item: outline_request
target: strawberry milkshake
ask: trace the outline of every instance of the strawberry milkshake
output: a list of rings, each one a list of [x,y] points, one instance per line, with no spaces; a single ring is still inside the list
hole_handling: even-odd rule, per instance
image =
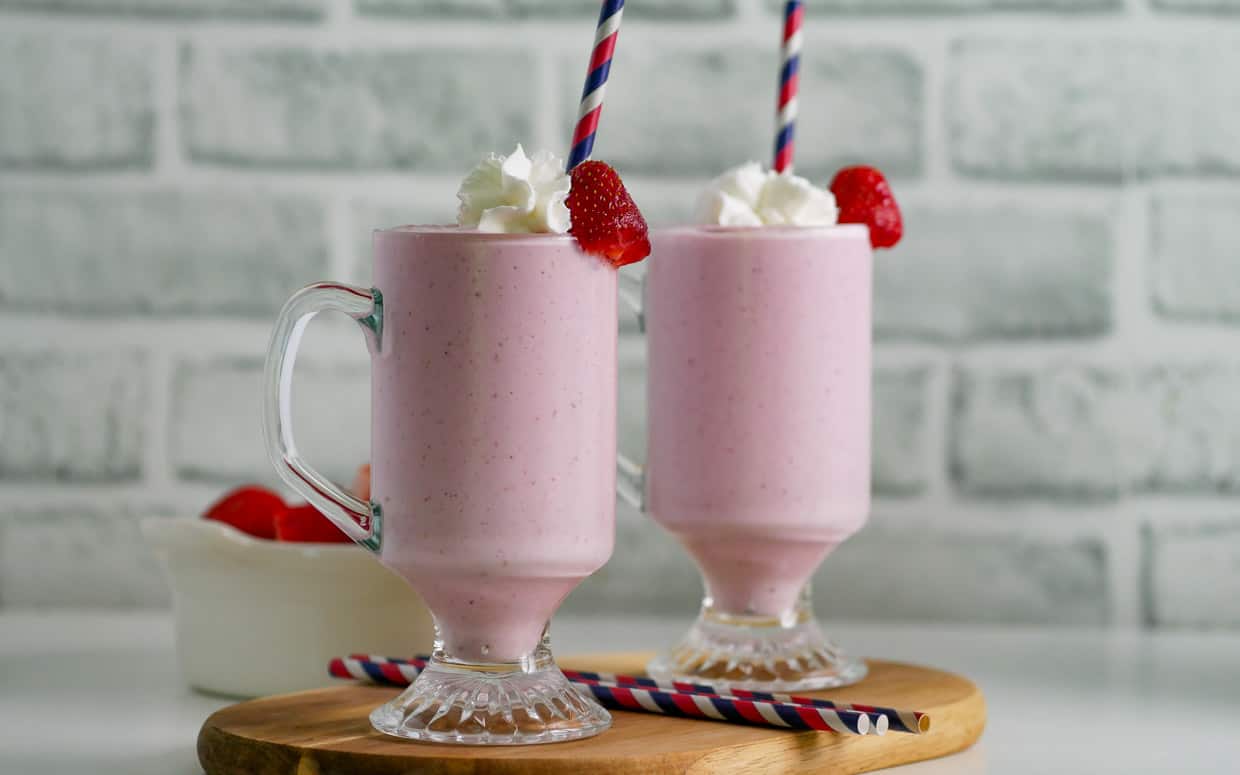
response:
[[[528,157],[519,146],[512,155],[485,158],[461,183],[458,226],[406,226],[374,234],[374,290],[322,283],[296,295],[283,312],[273,339],[268,434],[273,461],[287,482],[417,589],[433,613],[437,632],[431,663],[402,695],[371,713],[376,730],[418,740],[479,744],[522,744],[574,739],[606,730],[611,718],[595,701],[576,692],[553,663],[546,625],[567,594],[608,560],[614,543],[617,265],[642,259],[650,252],[644,221],[613,170],[600,162],[585,162],[566,174],[563,161],[545,152]],[[289,377],[301,327],[319,309],[346,311],[364,325],[372,367],[372,457],[368,503],[340,490],[298,459],[287,422]]]
[[[849,684],[865,676],[865,663],[845,656],[820,633],[809,604],[808,581],[825,556],[863,526],[870,510],[872,231],[862,223],[837,224],[840,204],[832,193],[793,175],[768,172],[751,163],[716,179],[699,200],[698,225],[654,232],[654,258],[646,279],[645,320],[649,340],[648,457],[644,484],[648,513],[682,543],[701,569],[707,592],[701,616],[684,641],[650,665],[651,674],[673,679],[725,681],[754,688],[797,690]]]
[[[385,519],[380,560],[412,583],[435,613],[444,654],[473,663],[518,661],[535,651],[546,622],[568,593],[609,559],[613,544],[615,415],[616,273],[608,264],[583,253],[570,235],[487,233],[456,228],[411,227],[376,232],[374,278],[388,310],[409,310],[405,316],[388,315],[380,346],[373,353],[372,496]]]

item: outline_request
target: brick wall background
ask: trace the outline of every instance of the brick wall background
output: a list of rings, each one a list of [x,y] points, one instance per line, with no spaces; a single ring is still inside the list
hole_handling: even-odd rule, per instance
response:
[[[1240,137],[1240,3],[1235,0],[810,0],[798,169],[823,181],[842,162],[869,160],[891,173],[908,215],[907,243],[877,262],[875,512],[869,527],[825,564],[818,583],[820,609],[831,615],[1129,627],[1240,626]],[[147,605],[166,600],[156,567],[134,530],[139,516],[195,514],[225,485],[269,475],[257,430],[258,375],[272,317],[287,294],[324,276],[364,281],[370,227],[451,219],[457,181],[480,155],[515,143],[564,151],[598,3],[576,0],[0,0],[0,606]],[[729,165],[769,154],[779,3],[774,0],[630,0],[598,153],[618,165],[653,223],[685,219],[701,183]],[[359,335],[338,322],[315,324],[297,386],[302,443],[311,459],[341,478],[366,456],[367,378]],[[616,558],[568,602],[576,610],[658,611],[689,616],[700,593],[677,546],[639,516],[622,508]],[[629,321],[622,349],[624,447],[641,449],[642,348]]]

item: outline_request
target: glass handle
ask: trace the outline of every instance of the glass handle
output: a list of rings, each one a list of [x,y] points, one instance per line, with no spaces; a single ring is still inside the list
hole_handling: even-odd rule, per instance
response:
[[[382,329],[382,302],[380,292],[337,283],[324,282],[308,286],[291,297],[278,316],[271,340],[265,368],[263,404],[263,431],[269,458],[282,480],[317,509],[350,538],[374,552],[378,553],[380,541],[380,514],[367,503],[341,488],[304,462],[298,454],[291,423],[291,393],[295,361],[306,325],[320,312],[329,311],[341,312],[351,317],[363,327],[375,351],[379,351]]]
[[[621,453],[617,455],[617,492],[623,501],[640,511],[644,511],[645,501],[644,471],[642,466]],[[618,293],[620,301],[636,315],[640,331],[645,334],[645,312],[644,308],[645,274],[637,276],[620,270],[618,274]]]

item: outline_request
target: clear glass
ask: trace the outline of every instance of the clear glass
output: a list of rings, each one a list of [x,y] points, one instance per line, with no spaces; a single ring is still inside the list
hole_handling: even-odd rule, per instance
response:
[[[408,227],[375,233],[374,291],[322,282],[293,296],[277,320],[269,355],[264,424],[271,461],[286,483],[419,591],[435,618],[436,636],[431,663],[405,692],[370,715],[375,730],[411,740],[479,745],[524,745],[588,737],[609,728],[610,716],[591,696],[578,692],[555,665],[545,625],[566,595],[607,560],[614,544],[617,272],[597,258],[582,254],[570,236],[498,235],[435,227]],[[341,311],[361,324],[372,356],[371,503],[364,503],[328,480],[299,457],[289,419],[293,368],[301,332],[319,311]],[[424,650],[427,644],[410,644],[408,654]]]
[[[794,608],[778,616],[758,616],[728,613],[717,609],[708,593],[698,618],[678,644],[657,656],[647,667],[651,675],[662,680],[695,681],[761,691],[795,692],[845,686],[858,682],[868,674],[865,661],[848,656],[824,635],[813,613],[809,584],[803,589]]]
[[[587,693],[578,691],[556,666],[550,650],[549,628],[545,630],[535,650],[515,660],[503,662],[478,662],[457,658],[445,652],[443,637],[437,636],[430,664],[420,673],[416,681],[397,698],[372,712],[370,719],[375,729],[393,736],[444,743],[512,745],[565,741],[592,736],[610,727],[610,715]]]
[[[625,301],[640,301],[648,341],[648,443],[645,470],[626,461],[620,472],[633,499],[680,541],[701,570],[706,592],[699,616],[679,643],[657,657],[648,668],[653,677],[772,691],[803,691],[855,684],[867,674],[866,663],[843,652],[825,636],[814,616],[808,580],[826,556],[865,524],[869,511],[872,252],[865,227],[849,225],[829,228],[683,228],[652,233],[654,252],[642,293],[630,292]]]

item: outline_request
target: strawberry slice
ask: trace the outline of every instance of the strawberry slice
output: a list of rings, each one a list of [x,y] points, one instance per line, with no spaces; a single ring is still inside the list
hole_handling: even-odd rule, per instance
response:
[[[648,237],[648,225],[614,169],[601,161],[588,160],[578,165],[571,171],[571,189],[566,201],[572,220],[570,232],[577,240],[582,250],[600,257],[617,267],[641,261],[651,253],[651,247]]]
[[[249,535],[259,538],[271,540],[276,538],[275,515],[286,508],[286,504],[278,494],[261,486],[251,485],[235,489],[211,505],[204,514],[204,519],[223,522]]]
[[[839,223],[863,223],[869,226],[871,243],[874,248],[889,248],[898,243],[903,233],[902,216],[888,182],[879,170],[866,166],[856,166],[839,170],[829,187],[836,198],[839,209]]]
[[[302,505],[288,507],[275,515],[275,531],[276,539],[283,542],[312,543],[349,543],[350,539],[315,508],[307,503]]]

